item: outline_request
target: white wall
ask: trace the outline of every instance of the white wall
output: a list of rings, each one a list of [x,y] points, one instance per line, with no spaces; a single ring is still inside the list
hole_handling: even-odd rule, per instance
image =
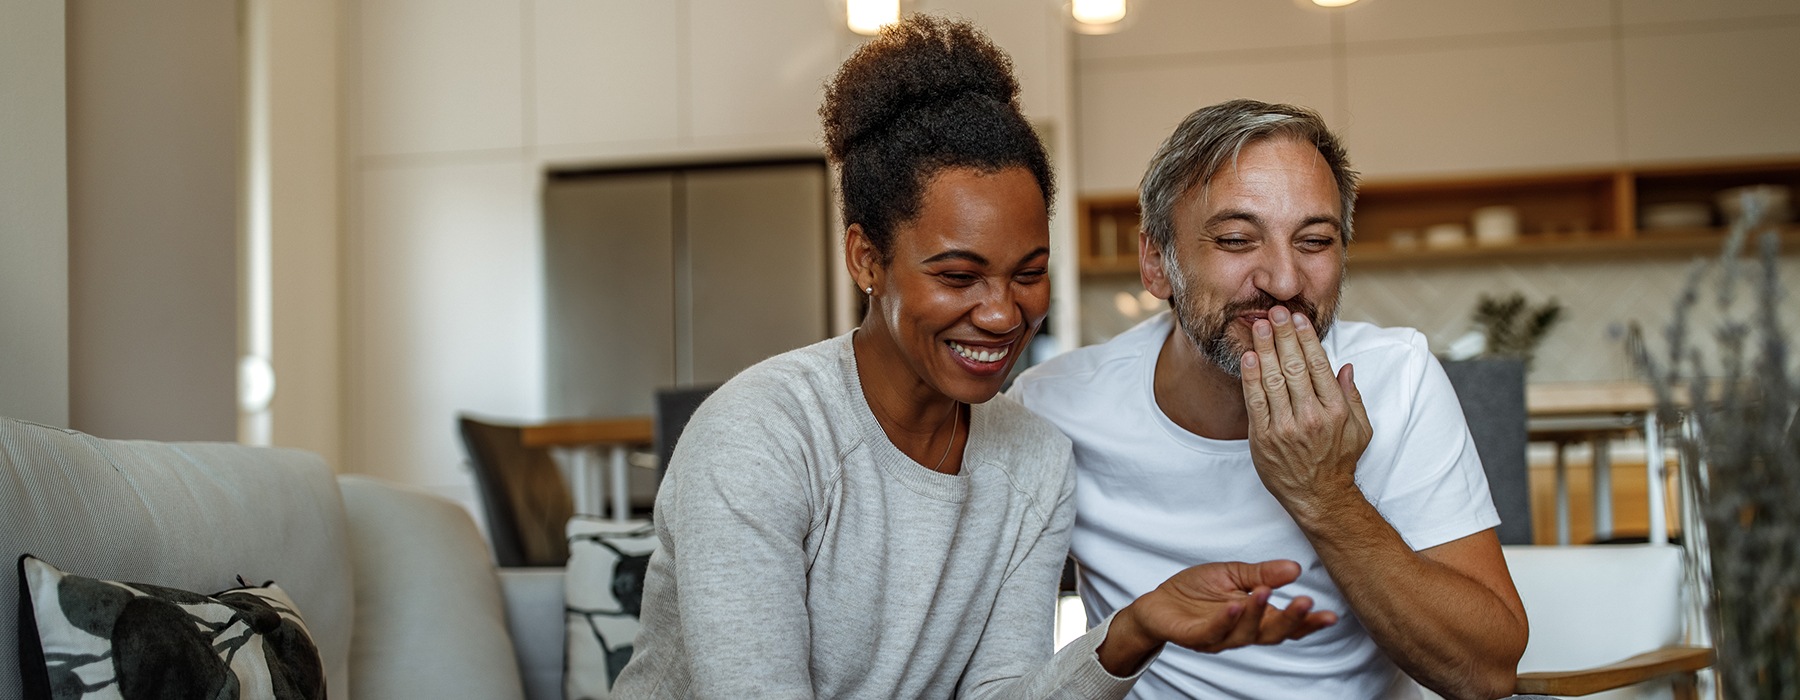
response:
[[[341,0],[298,2],[261,0],[270,14],[267,34],[269,143],[269,230],[271,241],[272,364],[278,384],[271,405],[271,444],[313,450],[341,469],[343,420],[341,255],[342,217],[340,202],[340,27],[343,12]]]
[[[419,484],[467,500],[471,497],[453,419],[460,410],[524,420],[544,418],[540,174],[548,167],[690,162],[819,153],[817,114],[823,84],[861,39],[845,30],[833,4],[822,0],[637,2],[626,0],[363,0],[348,7],[345,63],[346,243],[344,247],[346,468]],[[1013,56],[1026,91],[1025,107],[1040,124],[1067,134],[1068,56],[1054,2],[1033,3],[1031,13],[1003,0],[940,0],[915,9],[952,10],[981,21]]]
[[[70,426],[102,437],[230,441],[236,438],[237,189],[239,98],[237,3],[233,0],[184,0],[154,3],[70,3],[67,7],[67,83]]]
[[[61,2],[42,0],[5,0],[0,3],[0,96],[0,163],[7,164],[0,171],[0,330],[0,415],[58,426],[69,425],[68,245],[64,57],[64,10]]]
[[[1345,137],[1353,163],[1370,180],[1706,161],[1800,157],[1800,85],[1793,80],[1793,46],[1800,45],[1800,0],[1748,0],[1704,3],[1679,0],[1367,0],[1339,10],[1310,9],[1294,3],[1145,2],[1133,28],[1117,35],[1077,38],[1076,83],[1079,92],[1081,187],[1087,193],[1134,192],[1150,154],[1181,118],[1198,107],[1238,96],[1314,106]],[[1563,262],[1547,259],[1503,264],[1351,270],[1342,317],[1422,329],[1439,348],[1470,328],[1469,317],[1479,295],[1522,292],[1535,302],[1555,296],[1567,306],[1566,321],[1545,340],[1533,382],[1631,378],[1619,333],[1633,319],[1654,333],[1667,318],[1687,264],[1680,260]],[[1089,276],[1081,289],[1087,342],[1096,342],[1129,327],[1133,319],[1116,311],[1115,296],[1141,290],[1135,276]],[[1790,256],[1782,269],[1792,277],[1800,267]]]
[[[1699,3],[1680,0],[1370,0],[1332,11],[1289,2],[1241,3],[1147,2],[1132,28],[1115,35],[1076,39],[1083,192],[1133,192],[1149,155],[1180,119],[1197,107],[1236,97],[1294,102],[1316,108],[1345,136],[1355,165],[1372,179],[1405,176],[1502,172],[1800,154],[1800,88],[1793,83],[1791,47],[1800,41],[1800,0],[1765,0]]]

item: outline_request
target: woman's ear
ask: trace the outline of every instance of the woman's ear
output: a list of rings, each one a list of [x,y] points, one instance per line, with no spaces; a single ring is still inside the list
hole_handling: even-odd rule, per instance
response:
[[[879,253],[860,224],[853,224],[847,229],[845,243],[845,262],[851,278],[859,290],[869,294],[878,285],[881,269]]]

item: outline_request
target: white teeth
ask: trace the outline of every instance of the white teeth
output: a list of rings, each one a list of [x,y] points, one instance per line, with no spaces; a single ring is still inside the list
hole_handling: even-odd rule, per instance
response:
[[[1010,347],[992,351],[978,350],[969,348],[950,340],[949,346],[960,355],[977,362],[989,363],[998,361],[1007,357],[1010,352]]]

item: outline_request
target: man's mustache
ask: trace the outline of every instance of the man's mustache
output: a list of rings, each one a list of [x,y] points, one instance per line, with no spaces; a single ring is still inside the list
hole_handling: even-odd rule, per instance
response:
[[[1247,313],[1258,312],[1265,313],[1276,305],[1284,306],[1289,312],[1304,315],[1316,328],[1319,318],[1317,304],[1299,296],[1286,300],[1279,300],[1266,293],[1261,293],[1252,298],[1230,302],[1225,308],[1225,318],[1236,318]]]

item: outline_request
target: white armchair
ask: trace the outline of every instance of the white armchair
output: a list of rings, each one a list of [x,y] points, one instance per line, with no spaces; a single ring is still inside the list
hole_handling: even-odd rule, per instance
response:
[[[1694,672],[1712,664],[1712,651],[1706,647],[1690,645],[1687,627],[1693,605],[1686,594],[1683,550],[1675,544],[1587,546],[1508,546],[1503,549],[1530,623],[1530,639],[1520,664],[1516,692],[1610,700],[1695,697]]]

